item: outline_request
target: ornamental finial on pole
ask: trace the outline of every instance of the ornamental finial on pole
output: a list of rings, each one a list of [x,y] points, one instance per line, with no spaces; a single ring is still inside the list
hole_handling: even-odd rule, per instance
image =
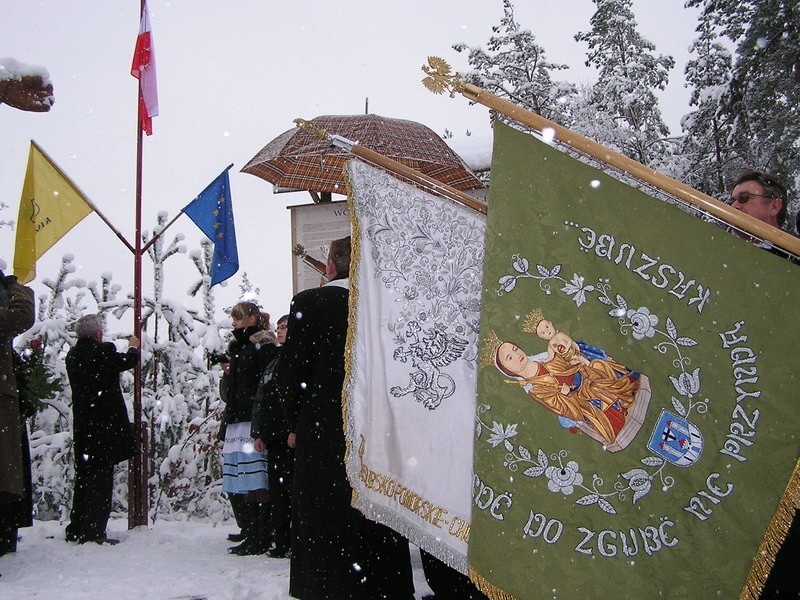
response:
[[[464,85],[458,73],[451,72],[451,67],[444,59],[434,56],[429,56],[427,65],[422,65],[422,70],[427,76],[422,81],[426,88],[433,93],[438,94],[448,91],[451,98],[463,91]]]
[[[328,139],[328,134],[327,130],[316,125],[311,122],[301,118],[297,118],[293,120],[296,125],[304,131],[313,135],[314,135],[323,140]]]

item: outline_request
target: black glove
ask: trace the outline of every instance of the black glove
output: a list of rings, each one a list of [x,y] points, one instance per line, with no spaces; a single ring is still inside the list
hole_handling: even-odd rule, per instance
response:
[[[0,285],[6,288],[11,284],[17,281],[16,277],[12,275],[5,275],[1,269],[0,272]]]

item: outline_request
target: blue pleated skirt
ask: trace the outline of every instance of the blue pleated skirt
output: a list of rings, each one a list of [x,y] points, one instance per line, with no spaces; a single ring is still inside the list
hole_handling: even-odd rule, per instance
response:
[[[256,452],[253,446],[254,441],[250,435],[251,423],[247,422],[228,424],[226,431],[226,437],[222,452],[223,462],[223,492],[233,494],[243,494],[251,491],[268,489],[267,476],[267,454]]]

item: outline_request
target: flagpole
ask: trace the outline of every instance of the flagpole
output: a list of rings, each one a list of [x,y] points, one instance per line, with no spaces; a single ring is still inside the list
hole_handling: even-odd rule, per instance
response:
[[[800,257],[800,239],[733,208],[714,198],[587,138],[472,84],[464,83],[458,74],[451,73],[449,65],[441,58],[429,56],[428,65],[421,68],[428,76],[422,82],[433,93],[449,92],[452,98],[457,91],[472,102],[477,102],[540,132],[548,128],[554,131],[559,142],[612,166],[711,214],[746,232],[768,241]]]
[[[134,370],[134,387],[133,402],[134,432],[136,443],[136,451],[129,469],[128,500],[129,498],[128,525],[129,529],[142,525],[148,525],[148,491],[147,487],[148,473],[148,444],[147,427],[143,420],[142,407],[142,365],[140,359]],[[141,125],[142,87],[140,78],[138,84],[137,113],[136,126],[137,134],[135,222],[134,261],[134,334],[141,342],[142,270],[142,240],[141,236],[142,224],[142,177],[143,133]],[[140,21],[144,12],[145,0],[140,1]]]

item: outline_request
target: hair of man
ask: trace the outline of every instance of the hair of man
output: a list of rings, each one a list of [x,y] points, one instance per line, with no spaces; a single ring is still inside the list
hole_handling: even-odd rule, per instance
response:
[[[336,278],[348,277],[349,272],[351,253],[351,236],[332,241],[329,249],[328,260],[333,262],[336,272]]]
[[[103,319],[98,314],[87,314],[78,319],[75,325],[75,333],[79,339],[86,338],[96,338],[98,334],[102,334],[104,327]]]

